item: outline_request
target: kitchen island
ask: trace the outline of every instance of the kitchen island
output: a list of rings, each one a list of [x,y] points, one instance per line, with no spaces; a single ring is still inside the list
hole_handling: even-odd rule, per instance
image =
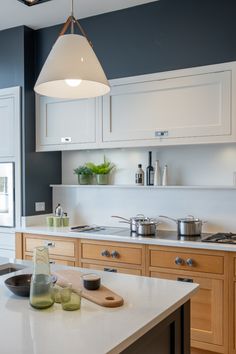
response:
[[[14,274],[0,276],[0,287],[1,329],[0,334],[1,354],[63,354],[68,353],[72,354],[81,353],[85,354],[120,353],[131,353],[190,354],[190,348],[189,301],[192,295],[196,293],[198,285],[190,283],[182,283],[160,279],[102,272],[96,272],[102,276],[102,283],[120,295],[124,298],[124,305],[117,308],[105,308],[83,299],[81,310],[72,312],[63,311],[59,303],[46,310],[36,310],[30,307],[28,298],[21,298],[14,295],[5,287],[4,280]],[[26,265],[25,269],[18,271],[18,273],[30,273],[30,263],[17,262],[22,265]],[[8,261],[1,259],[0,268]],[[85,273],[86,270],[73,267]],[[59,267],[54,265],[54,269]]]

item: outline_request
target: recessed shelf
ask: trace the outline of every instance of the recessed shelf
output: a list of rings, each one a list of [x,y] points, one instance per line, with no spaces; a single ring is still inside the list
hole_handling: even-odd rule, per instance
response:
[[[114,189],[112,188],[121,189],[134,189],[155,190],[165,190],[165,189],[169,190],[174,189],[174,190],[183,189],[191,189],[196,190],[194,189],[203,190],[236,190],[236,186],[234,185],[217,185],[213,186],[205,185],[182,186],[178,185],[162,186],[147,186],[125,185],[73,185],[59,184],[61,185],[55,184],[53,184],[49,186],[55,188],[92,188],[97,189],[95,188],[103,189],[101,188],[108,189]]]

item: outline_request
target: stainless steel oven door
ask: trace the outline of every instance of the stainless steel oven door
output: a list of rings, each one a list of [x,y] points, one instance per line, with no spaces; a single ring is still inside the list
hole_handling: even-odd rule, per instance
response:
[[[7,163],[3,162],[5,163],[0,163],[0,226],[5,227],[13,227],[15,226],[15,222],[14,199],[14,163],[11,162]]]

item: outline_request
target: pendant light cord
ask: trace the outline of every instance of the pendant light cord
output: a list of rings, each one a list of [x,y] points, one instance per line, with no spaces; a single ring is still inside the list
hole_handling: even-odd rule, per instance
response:
[[[74,16],[74,0],[72,0],[71,5],[71,16],[69,16],[62,29],[59,35],[60,36],[65,34],[69,26],[71,26],[71,33],[74,34],[74,24],[76,24],[79,30],[82,34],[87,40],[91,47],[93,47],[93,45],[91,41],[88,37],[86,33],[78,21]]]
[[[74,34],[74,19],[73,21],[74,17],[74,0],[71,0],[71,15],[72,19],[71,24],[71,34]]]

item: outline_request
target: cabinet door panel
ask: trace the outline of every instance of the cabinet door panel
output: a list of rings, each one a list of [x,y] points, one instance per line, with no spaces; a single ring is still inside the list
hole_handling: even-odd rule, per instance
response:
[[[196,341],[210,343],[208,344],[223,345],[223,315],[224,311],[223,304],[223,294],[224,282],[223,280],[197,277],[190,277],[194,282],[200,284],[200,290],[191,298],[191,339]],[[152,277],[156,277],[176,280],[182,277],[182,275],[171,274],[154,271],[150,273]],[[182,278],[186,278],[185,274]]]
[[[224,71],[190,76],[171,78],[163,80],[129,83],[113,86],[110,95],[103,98],[104,107],[103,110],[103,142],[116,141],[141,140],[154,140],[158,137],[156,132],[165,131],[167,135],[162,137],[165,139],[172,138],[209,136],[220,135],[228,135],[231,131],[230,116],[231,112],[230,109],[231,71]]]
[[[0,157],[14,157],[17,146],[18,137],[20,126],[19,128],[20,120],[20,87],[4,89],[0,89]]]
[[[97,99],[65,100],[58,100],[47,97],[37,97],[37,132],[39,143],[42,145],[67,145],[92,143],[96,143],[96,133],[97,103]]]

